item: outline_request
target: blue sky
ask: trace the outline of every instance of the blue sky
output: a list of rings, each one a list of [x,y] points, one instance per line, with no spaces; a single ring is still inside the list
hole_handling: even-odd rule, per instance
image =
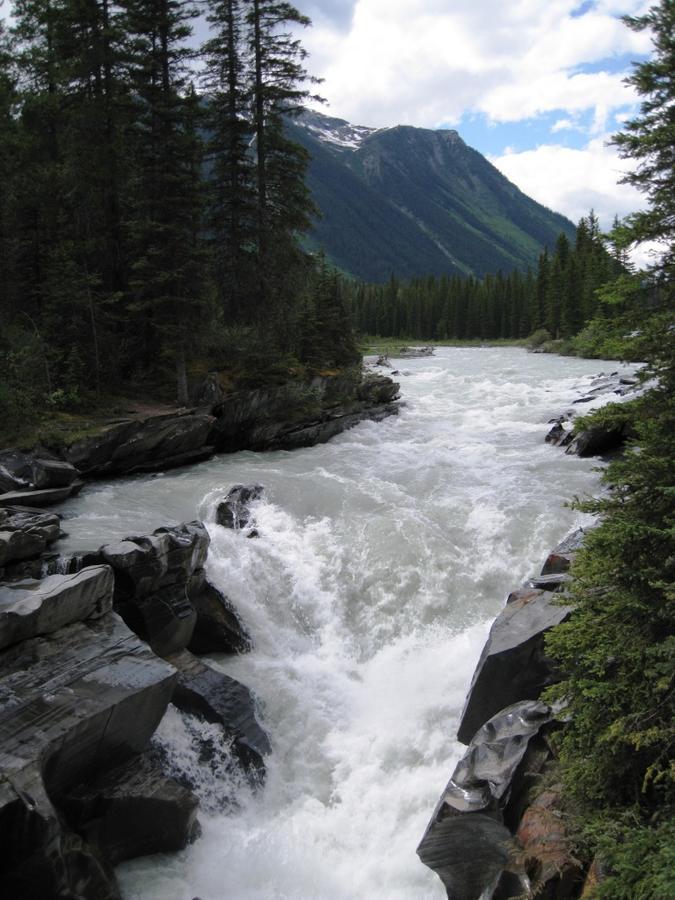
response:
[[[620,159],[607,140],[637,110],[638,97],[624,82],[633,62],[645,58],[652,48],[649,34],[632,32],[619,20],[623,14],[638,15],[650,6],[642,0],[380,0],[298,0],[297,6],[313,18],[313,27],[302,32],[302,42],[309,52],[308,69],[325,80],[320,90],[330,103],[324,111],[357,124],[384,127],[397,124],[456,128],[465,141],[485,155],[527,194],[576,220],[593,206],[607,227],[616,213],[622,216],[642,206],[642,198],[634,189],[617,183],[630,163]]]

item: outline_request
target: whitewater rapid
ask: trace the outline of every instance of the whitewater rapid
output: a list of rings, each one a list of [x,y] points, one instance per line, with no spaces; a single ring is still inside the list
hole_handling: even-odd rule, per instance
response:
[[[252,637],[253,653],[213,660],[221,669],[249,686],[258,697],[259,717],[273,742],[264,789],[253,793],[232,765],[214,726],[195,724],[170,709],[156,736],[175,768],[195,781],[202,800],[202,837],[180,854],[137,860],[118,869],[124,896],[130,900],[419,900],[445,897],[440,880],[419,862],[414,851],[441,792],[463,749],[454,738],[467,688],[490,625],[509,591],[539,569],[548,550],[585,518],[564,504],[598,489],[597,461],[578,459],[544,443],[548,419],[568,409],[596,374],[621,368],[616,364],[529,354],[515,348],[445,349],[430,358],[400,361],[403,406],[398,416],[379,423],[366,422],[323,445],[293,452],[239,453],[164,475],[96,484],[64,507],[68,549],[79,550],[197,516],[207,521],[212,541],[207,568],[210,578],[230,597]],[[214,524],[214,505],[235,482],[264,484],[266,496],[253,507],[260,537],[252,540]],[[200,762],[195,751],[206,736],[218,750],[213,760]]]

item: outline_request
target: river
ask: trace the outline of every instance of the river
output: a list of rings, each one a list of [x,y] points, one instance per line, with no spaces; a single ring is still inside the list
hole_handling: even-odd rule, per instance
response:
[[[596,374],[617,369],[618,364],[529,354],[517,348],[440,349],[433,358],[400,361],[403,405],[399,415],[378,423],[366,422],[320,446],[291,452],[237,453],[174,472],[95,484],[64,506],[67,550],[90,548],[126,534],[143,534],[161,525],[201,517],[210,524],[209,576],[230,596],[255,643],[252,654],[216,660],[224,671],[252,687],[259,700],[260,718],[273,743],[265,788],[254,793],[221,758],[199,764],[194,748],[214,727],[196,729],[170,710],[157,735],[177,770],[192,772],[203,800],[202,837],[183,853],[128,862],[118,870],[125,898],[136,900],[419,900],[445,897],[440,880],[419,862],[414,852],[436,802],[463,749],[454,738],[468,684],[491,623],[509,591],[539,569],[548,550],[585,518],[564,505],[574,496],[598,490],[597,461],[576,458],[543,443],[548,419],[568,408]],[[235,482],[263,483],[266,497],[254,507],[260,536],[255,540],[213,525],[214,505]]]

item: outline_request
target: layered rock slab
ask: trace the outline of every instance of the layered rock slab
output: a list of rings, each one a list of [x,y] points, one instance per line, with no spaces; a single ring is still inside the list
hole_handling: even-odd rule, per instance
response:
[[[3,887],[10,897],[118,898],[118,891],[107,865],[77,836],[64,827],[54,805],[76,784],[144,750],[168,705],[176,677],[175,670],[152,653],[113,612],[97,620],[69,625],[52,636],[29,639],[0,652],[0,822],[4,836],[0,860],[4,872]]]
[[[36,636],[52,633],[71,623],[102,616],[112,610],[113,594],[113,573],[109,566],[91,566],[71,575],[52,575],[40,580],[27,579],[7,584],[0,584],[0,649]]]
[[[468,745],[479,727],[500,710],[520,700],[535,700],[552,679],[552,669],[544,649],[544,633],[569,618],[571,608],[561,604],[561,596],[550,591],[532,589],[520,592],[520,596],[508,603],[493,623],[473,677],[458,729],[458,740]]]
[[[507,896],[518,896],[524,892],[523,874],[518,863],[514,839],[504,821],[508,805],[523,792],[523,782],[530,768],[532,751],[539,752],[533,742],[555,714],[551,707],[539,701],[523,701],[500,711],[478,730],[464,756],[458,764],[437,806],[417,851],[421,860],[439,876],[451,900],[476,900],[480,897]]]

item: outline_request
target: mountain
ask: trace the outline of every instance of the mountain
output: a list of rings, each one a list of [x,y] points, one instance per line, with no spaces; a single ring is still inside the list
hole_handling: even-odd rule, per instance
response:
[[[313,247],[322,246],[335,265],[361,279],[372,282],[385,281],[392,273],[402,278],[445,273],[483,275],[500,269],[504,272],[534,266],[544,245],[552,248],[561,230],[573,239],[576,228],[569,220],[528,198],[477,151],[467,146],[455,130],[433,130],[404,126],[378,129],[359,126],[309,110],[289,123],[289,137],[306,147],[312,156],[307,181],[321,215],[309,239]]]

